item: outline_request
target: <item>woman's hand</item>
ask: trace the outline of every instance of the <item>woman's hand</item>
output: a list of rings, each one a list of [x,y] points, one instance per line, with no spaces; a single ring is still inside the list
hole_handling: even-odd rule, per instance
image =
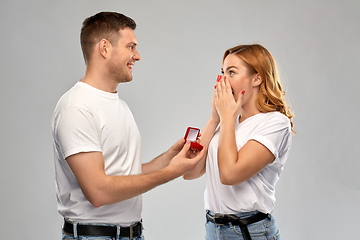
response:
[[[238,100],[236,101],[233,95],[232,89],[229,80],[224,77],[216,84],[214,93],[215,95],[215,104],[217,112],[219,115],[222,122],[225,119],[231,119],[235,120],[241,113],[241,111],[243,96],[245,92],[243,91],[239,93]]]
[[[211,103],[211,114],[210,118],[215,122],[220,122],[220,117],[218,113],[216,108],[215,103],[216,88],[215,88],[212,96]],[[221,77],[222,76],[218,76],[217,82],[218,81],[219,81]]]

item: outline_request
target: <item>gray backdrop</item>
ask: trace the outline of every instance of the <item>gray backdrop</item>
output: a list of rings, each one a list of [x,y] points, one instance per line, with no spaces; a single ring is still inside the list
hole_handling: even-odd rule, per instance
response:
[[[360,196],[359,151],[355,137],[359,135],[358,99],[360,51],[360,2],[355,0],[321,1],[258,0],[254,1],[237,0],[133,1],[35,0],[13,1],[5,0],[0,2],[0,106],[1,116],[0,173],[1,193],[0,216],[0,239],[60,239],[62,219],[57,212],[54,185],[54,172],[50,119],[58,98],[83,77],[84,67],[79,41],[79,34],[82,22],[86,17],[105,10],[121,12],[135,19],[138,25],[136,32],[142,61],[135,64],[133,82],[119,85],[118,90],[133,112],[142,135],[142,150],[143,162],[147,162],[165,150],[184,135],[187,126],[203,127],[209,115],[213,86],[220,71],[222,54],[228,48],[238,44],[261,43],[276,57],[289,102],[295,113],[295,130],[299,133],[294,137],[292,150],[277,188],[277,205],[274,213],[284,239],[298,240],[339,239],[357,239],[358,220]],[[204,225],[203,194],[205,182],[203,177],[194,181],[176,180],[144,194],[143,216],[146,240],[175,239],[204,239]]]

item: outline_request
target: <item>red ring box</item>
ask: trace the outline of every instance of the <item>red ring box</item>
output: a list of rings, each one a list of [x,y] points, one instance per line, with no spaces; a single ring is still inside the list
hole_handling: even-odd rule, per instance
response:
[[[187,142],[188,139],[191,143],[190,147],[193,149],[202,150],[203,148],[203,146],[197,142],[196,141],[198,138],[200,133],[200,129],[192,127],[188,127],[184,138]]]

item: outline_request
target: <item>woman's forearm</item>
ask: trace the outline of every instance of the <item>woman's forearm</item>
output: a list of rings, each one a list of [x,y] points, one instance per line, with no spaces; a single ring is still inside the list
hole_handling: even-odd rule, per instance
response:
[[[220,129],[220,134],[218,150],[218,164],[219,168],[220,180],[225,177],[231,175],[229,174],[233,169],[236,162],[237,162],[238,156],[235,134],[235,121],[231,119],[226,119],[221,122]]]
[[[206,170],[206,160],[208,147],[210,142],[219,123],[219,121],[210,117],[201,134],[200,140],[200,144],[204,146],[206,152],[204,156],[199,162],[194,169],[183,176],[184,179],[189,180],[198,178],[205,174]]]

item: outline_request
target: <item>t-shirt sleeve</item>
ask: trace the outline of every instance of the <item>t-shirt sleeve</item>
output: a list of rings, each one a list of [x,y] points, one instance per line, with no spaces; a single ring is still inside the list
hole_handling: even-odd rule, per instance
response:
[[[273,164],[277,163],[279,159],[283,159],[280,154],[286,153],[291,144],[291,127],[289,119],[286,117],[276,115],[269,119],[258,127],[254,133],[251,139],[255,140],[262,144],[270,150],[275,157],[275,160],[271,163]],[[280,163],[283,164],[285,163]]]
[[[59,115],[55,121],[55,137],[57,140],[60,151],[63,155],[64,159],[69,156],[82,152],[101,151],[100,138],[100,134],[95,120],[91,113],[85,110],[80,108],[72,107],[73,108],[68,108],[59,114]]]

